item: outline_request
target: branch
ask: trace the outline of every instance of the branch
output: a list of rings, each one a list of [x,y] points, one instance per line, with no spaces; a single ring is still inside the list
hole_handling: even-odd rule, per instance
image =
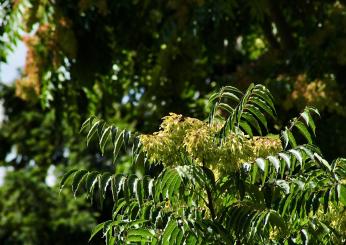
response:
[[[206,189],[208,198],[208,202],[207,205],[211,213],[212,219],[215,220],[215,216],[216,218],[213,202],[212,195],[210,189],[207,187]]]

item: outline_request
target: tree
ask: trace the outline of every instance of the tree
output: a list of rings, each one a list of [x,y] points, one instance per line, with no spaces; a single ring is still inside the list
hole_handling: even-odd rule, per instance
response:
[[[48,187],[45,183],[40,180],[41,171],[37,168],[15,171],[11,171],[6,174],[5,185],[0,188],[0,195],[2,199],[0,203],[0,244],[25,244],[29,245],[40,244],[64,244],[69,243],[80,244],[84,244],[88,241],[89,231],[96,223],[96,219],[97,213],[92,211],[91,205],[87,203],[81,198],[73,200],[73,196],[70,191],[65,190],[59,195],[56,188]]]
[[[51,1],[29,0],[0,0],[0,62],[4,62],[17,42],[21,40],[28,46],[26,65],[13,86],[0,86],[0,101],[5,107],[5,119],[0,128],[0,165],[12,167],[19,172],[30,171],[33,164],[40,173],[36,179],[38,186],[45,185],[44,179],[51,165],[57,166],[57,177],[61,168],[82,168],[98,171],[113,171],[110,159],[100,154],[95,144],[91,144],[86,150],[82,141],[83,135],[76,134],[80,125],[90,115],[95,115],[107,121],[116,122],[119,127],[152,134],[163,116],[173,112],[196,118],[203,118],[205,114],[205,100],[211,90],[230,84],[245,89],[250,82],[262,81],[274,94],[278,120],[271,129],[274,133],[307,105],[317,107],[323,117],[316,132],[317,141],[324,153],[324,157],[330,161],[338,156],[345,156],[345,83],[345,7],[343,1],[319,0],[314,1],[302,0],[283,1],[265,0],[258,1],[218,0],[172,0],[168,1],[106,0]],[[6,179],[1,191],[0,206],[11,195],[5,189],[23,180],[19,177],[10,181]],[[116,173],[130,173],[130,158],[123,158],[117,162]],[[97,222],[101,222],[111,211],[106,202]],[[58,202],[59,195],[53,195],[54,202]],[[151,168],[152,175],[161,169]],[[100,210],[93,205],[93,212]],[[38,211],[37,217],[43,218]]]
[[[319,143],[330,159],[336,156],[345,154],[344,149],[338,146],[344,144],[343,124],[344,116],[345,59],[344,48],[346,34],[345,7],[342,1],[321,0],[317,1],[281,1],[267,0],[255,1],[191,0],[187,1],[173,0],[168,2],[156,1],[133,1],[81,0],[73,2],[62,0],[52,3],[48,1],[28,0],[11,1],[2,0],[3,19],[0,30],[1,60],[6,59],[8,51],[22,38],[28,47],[27,63],[22,76],[17,82],[17,95],[27,100],[40,100],[44,106],[57,107],[60,113],[67,110],[65,102],[99,100],[96,110],[103,119],[113,116],[116,109],[130,123],[134,123],[137,129],[146,132],[152,132],[161,117],[172,111],[195,117],[202,117],[204,112],[195,102],[195,98],[202,98],[213,89],[230,83],[244,88],[252,81],[257,82],[262,81],[272,90],[277,102],[278,112],[283,123],[307,104],[318,108],[325,117],[318,133],[322,139]],[[333,140],[336,144],[327,144],[331,128],[337,128],[340,136]],[[88,101],[79,105],[81,111],[88,109]],[[24,31],[30,35],[21,36]],[[333,113],[333,120],[328,118]]]
[[[67,124],[66,117],[57,115],[54,110],[48,111],[41,108],[39,104],[28,103],[15,96],[15,91],[13,86],[0,85],[0,96],[3,100],[5,118],[0,127],[0,164],[2,169],[7,168],[6,175],[0,187],[0,244],[7,244],[83,244],[87,243],[91,227],[100,221],[104,217],[99,207],[92,205],[83,198],[72,200],[73,194],[70,190],[65,190],[59,194],[58,187],[46,184],[47,173],[49,169],[55,169],[53,175],[58,179],[64,166],[72,165],[76,166],[101,169],[102,161],[96,161],[97,157],[90,148],[86,151],[80,151],[79,140],[75,137],[71,137],[73,124],[70,120]],[[95,240],[92,244],[100,244],[100,240]],[[64,131],[58,126],[62,123]],[[84,154],[82,158],[78,153]]]
[[[129,175],[109,172],[89,171],[82,169],[71,170],[61,179],[61,188],[71,177],[73,190],[77,193],[83,190],[93,199],[96,195],[102,204],[105,198],[112,197],[114,202],[112,218],[96,226],[90,238],[101,231],[108,245],[127,242],[147,242],[163,244],[261,244],[341,244],[345,242],[345,218],[337,219],[345,211],[346,201],[346,159],[339,158],[330,163],[326,161],[312,140],[315,130],[314,115],[319,115],[318,110],[308,106],[280,132],[280,136],[267,134],[269,120],[277,120],[272,96],[265,86],[252,84],[244,93],[234,87],[227,86],[210,96],[212,107],[208,122],[175,114],[165,117],[158,132],[149,135],[133,134],[126,130],[122,130],[95,117],[90,117],[82,126],[82,130],[88,130],[87,142],[96,137],[103,155],[108,146],[113,152],[113,160],[116,165],[119,153],[131,152],[132,171]],[[331,223],[326,222],[332,217],[338,220]]]

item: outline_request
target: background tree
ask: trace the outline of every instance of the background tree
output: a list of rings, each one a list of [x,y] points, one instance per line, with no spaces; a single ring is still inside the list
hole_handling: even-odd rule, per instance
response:
[[[326,159],[331,160],[339,156],[345,156],[344,100],[345,44],[345,7],[343,1],[276,1],[272,0],[250,1],[211,1],[207,0],[133,1],[82,0],[78,1],[0,0],[0,58],[3,63],[18,41],[23,40],[28,48],[25,68],[13,86],[1,86],[1,95],[5,108],[6,120],[1,124],[0,137],[1,165],[14,167],[14,171],[32,171],[33,165],[40,174],[36,180],[44,184],[47,171],[51,165],[57,166],[55,175],[61,175],[61,167],[80,167],[98,170],[108,170],[112,168],[110,160],[102,156],[93,144],[86,149],[82,137],[77,134],[81,124],[90,115],[96,115],[121,127],[149,133],[157,129],[161,118],[171,112],[202,119],[206,114],[206,99],[211,91],[231,83],[244,90],[250,82],[265,83],[272,92],[280,120],[272,125],[274,134],[307,105],[313,105],[321,111],[322,120],[316,132],[318,141]],[[98,223],[111,212],[106,203],[102,212],[96,205],[91,208],[99,213]],[[118,164],[117,171],[129,172],[129,159],[125,158]],[[3,188],[8,185],[6,179]]]

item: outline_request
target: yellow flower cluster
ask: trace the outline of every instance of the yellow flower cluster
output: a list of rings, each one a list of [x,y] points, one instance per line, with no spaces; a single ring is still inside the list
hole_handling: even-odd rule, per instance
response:
[[[281,146],[281,142],[279,138],[269,137],[255,137],[251,138],[241,133],[231,133],[225,138],[221,144],[215,136],[221,125],[216,125],[210,126],[206,123],[197,119],[171,113],[169,116],[164,117],[159,131],[151,135],[141,135],[140,138],[144,148],[151,162],[161,162],[167,166],[176,166],[182,164],[182,156],[187,156],[195,163],[202,166],[206,166],[212,170],[217,177],[225,173],[232,172],[239,168],[241,163],[254,161],[258,157],[264,157],[282,150]]]
[[[338,87],[334,79],[330,76],[326,76],[322,79],[316,79],[310,82],[306,74],[301,74],[297,76],[295,84],[294,89],[288,98],[285,103],[286,108],[289,108],[293,106],[293,103],[297,105],[301,109],[308,105],[316,107],[318,110],[322,111],[326,109],[330,111],[335,112],[341,115],[344,115],[344,108],[340,105],[341,97]]]

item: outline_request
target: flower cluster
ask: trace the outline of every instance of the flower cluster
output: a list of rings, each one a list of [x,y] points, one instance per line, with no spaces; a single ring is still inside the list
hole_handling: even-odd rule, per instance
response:
[[[197,119],[171,113],[169,116],[164,117],[160,128],[161,130],[150,135],[141,135],[140,138],[144,149],[147,153],[150,162],[161,162],[166,166],[175,166],[183,164],[183,156],[186,156],[196,164],[210,168],[217,177],[225,173],[233,172],[239,168],[240,164],[253,161],[258,157],[265,157],[271,154],[274,154],[282,150],[280,138],[271,137],[255,137],[251,138],[241,133],[230,133],[221,142],[216,136],[220,128],[220,125],[210,125]]]
[[[335,112],[341,115],[345,114],[344,113],[344,109],[340,104],[341,99],[341,95],[338,87],[334,78],[330,76],[326,75],[323,79],[317,79],[310,81],[306,74],[301,74],[297,76],[293,90],[285,102],[285,107],[288,108],[292,107],[294,103],[299,109],[303,109],[304,107],[308,105],[316,107],[318,110],[322,111],[326,109],[330,111]]]

